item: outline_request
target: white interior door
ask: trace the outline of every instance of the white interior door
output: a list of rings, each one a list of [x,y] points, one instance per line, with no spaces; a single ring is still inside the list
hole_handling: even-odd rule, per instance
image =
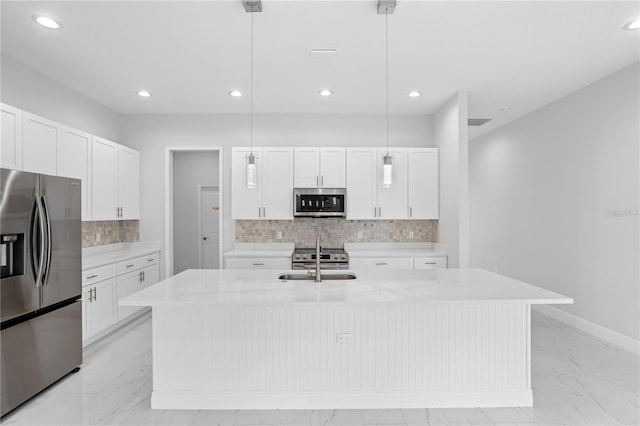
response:
[[[219,194],[219,188],[215,186],[202,186],[200,189],[200,241],[201,247],[200,254],[200,268],[205,269],[219,269],[219,248],[220,244],[219,239],[219,217],[220,213]]]

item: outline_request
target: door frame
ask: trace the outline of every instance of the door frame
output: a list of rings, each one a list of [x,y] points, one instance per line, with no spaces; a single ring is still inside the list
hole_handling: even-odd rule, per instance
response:
[[[224,155],[223,147],[219,146],[175,146],[171,147],[165,147],[165,245],[165,279],[173,276],[174,267],[173,256],[173,159],[174,153],[184,152],[207,151],[218,151],[218,162],[219,172],[218,179],[220,207],[220,211],[224,213],[224,198],[223,194],[224,182]],[[219,238],[220,242],[219,259],[220,265],[223,265],[223,252],[222,248],[224,215],[222,213],[219,222]]]
[[[220,186],[212,184],[203,184],[198,186],[198,192],[197,196],[198,204],[198,223],[199,237],[201,238],[203,233],[202,230],[202,192],[204,188],[213,188],[217,189],[218,193],[219,209],[219,231],[220,229],[220,224],[222,221],[221,212],[222,214],[221,205],[220,207],[221,195]],[[202,244],[201,240],[198,240],[198,266],[202,269],[203,258],[202,257]],[[221,238],[219,233],[218,239],[219,251],[219,256],[221,251]],[[222,269],[222,264],[219,263],[219,268],[217,269]]]

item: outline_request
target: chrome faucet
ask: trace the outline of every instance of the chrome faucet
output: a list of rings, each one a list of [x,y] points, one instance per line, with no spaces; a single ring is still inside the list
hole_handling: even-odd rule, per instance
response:
[[[316,271],[315,282],[321,282],[320,261],[321,254],[320,253],[320,233],[317,234],[316,243]]]

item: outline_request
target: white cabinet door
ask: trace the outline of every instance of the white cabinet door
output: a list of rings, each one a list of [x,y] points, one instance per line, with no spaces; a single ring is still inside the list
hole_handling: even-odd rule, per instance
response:
[[[9,169],[22,170],[23,166],[22,157],[23,151],[22,140],[22,110],[4,104],[0,104],[1,117],[0,130],[0,167]]]
[[[264,182],[263,189],[263,202],[262,219],[279,219],[284,220],[293,219],[293,148],[263,148],[262,152],[263,158],[263,167],[262,178]]]
[[[232,190],[231,197],[232,219],[259,219],[262,215],[262,188],[263,184],[262,173],[262,152],[261,148],[253,148],[252,151],[255,157],[256,167],[257,185],[253,188],[247,188],[247,175],[246,171],[250,150],[248,146],[247,148],[232,148],[232,174],[231,181]]]
[[[409,219],[439,219],[439,181],[438,148],[408,148],[408,192],[409,214]]]
[[[118,200],[117,196],[118,184],[118,144],[104,139],[93,137],[92,141],[91,158],[91,208],[92,220],[118,220]]]
[[[27,112],[23,112],[23,170],[28,172],[41,173],[51,175],[57,175],[57,156],[58,146],[61,140],[62,126],[58,123],[35,115]]]
[[[406,219],[408,215],[407,202],[407,182],[406,149],[402,148],[395,148],[387,150],[383,149],[378,149],[377,168],[379,172],[377,182],[378,206],[378,219]],[[386,189],[383,185],[383,157],[388,153],[392,158],[392,186]]]
[[[363,220],[376,218],[378,210],[377,190],[376,186],[377,178],[377,153],[375,148],[347,148],[347,158],[347,219],[358,219]]]
[[[139,219],[139,152],[133,149],[118,144],[117,157],[118,155],[118,207],[120,207],[120,219],[124,220]]]
[[[61,142],[58,147],[57,166],[59,176],[81,179],[81,192],[82,220],[85,221],[91,220],[90,211],[89,171],[90,159],[89,150],[90,152],[91,135],[86,133],[63,125]]]
[[[225,260],[225,269],[254,269],[277,270],[287,270],[291,269],[291,257],[274,258],[274,257],[265,258],[255,257],[257,258],[237,257],[227,257]]]
[[[117,320],[116,313],[116,279],[108,279],[88,288],[93,288],[92,300],[87,305],[88,328],[89,332],[87,338],[104,330],[114,324]],[[84,287],[85,295],[88,287]]]
[[[129,295],[139,291],[142,287],[142,270],[138,270],[117,276],[117,299],[118,301]],[[117,305],[117,320],[119,321],[136,312],[140,309],[140,307],[134,306],[123,306]]]
[[[156,263],[156,265],[150,266],[143,269],[143,280],[141,284],[141,289],[148,287],[159,282],[159,267]]]
[[[323,188],[346,188],[346,148],[322,148],[320,151],[320,183]]]
[[[380,257],[382,258],[349,258],[349,268],[354,269],[414,269],[414,259],[410,257],[406,257],[396,258],[392,257],[388,258]]]
[[[320,185],[320,148],[295,148],[294,153],[294,187],[299,188],[314,188]]]

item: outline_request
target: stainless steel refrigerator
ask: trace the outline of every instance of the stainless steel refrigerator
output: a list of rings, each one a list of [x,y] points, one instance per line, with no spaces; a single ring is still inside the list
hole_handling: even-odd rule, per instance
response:
[[[0,398],[0,415],[4,415],[61,378],[79,367],[82,362],[81,258],[81,193],[79,180],[4,169],[0,169],[0,245],[1,253],[0,306],[0,349],[1,355]]]

